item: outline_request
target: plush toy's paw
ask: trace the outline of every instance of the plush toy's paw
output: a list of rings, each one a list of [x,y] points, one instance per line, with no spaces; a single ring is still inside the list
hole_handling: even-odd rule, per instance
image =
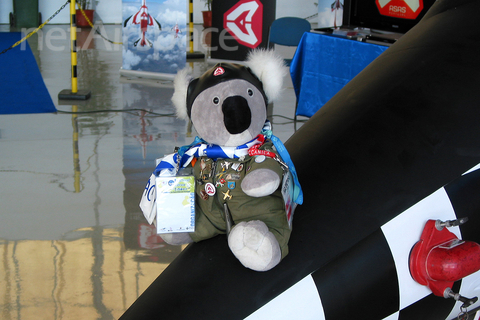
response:
[[[160,234],[160,236],[167,244],[174,245],[178,245],[187,244],[193,242],[193,241],[190,236],[189,233],[170,233],[168,234]]]
[[[277,265],[281,259],[281,251],[278,242],[273,234],[268,229],[265,223],[261,221],[250,221],[248,222],[242,222],[236,225],[231,231],[228,237],[228,243],[231,250],[240,262],[246,267],[256,271],[268,271]]]
[[[280,183],[280,178],[277,173],[272,170],[268,169],[256,169],[246,175],[241,184],[241,187],[244,193],[250,196],[255,197],[261,197],[269,195],[273,193],[278,187]]]

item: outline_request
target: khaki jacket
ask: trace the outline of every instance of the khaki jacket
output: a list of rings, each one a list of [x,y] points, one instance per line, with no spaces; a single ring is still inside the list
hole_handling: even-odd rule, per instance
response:
[[[291,231],[289,227],[285,211],[285,206],[281,191],[281,186],[271,195],[263,197],[252,197],[245,194],[241,188],[241,183],[246,175],[260,168],[267,168],[277,173],[281,180],[283,176],[283,169],[277,161],[271,158],[263,156],[245,156],[244,159],[219,159],[215,160],[205,157],[200,157],[194,164],[194,174],[196,181],[196,217],[195,232],[190,234],[191,238],[196,242],[210,238],[216,235],[226,233],[226,226],[224,210],[224,203],[226,203],[235,224],[244,221],[259,220],[264,222],[279,242],[282,253],[282,258],[288,254],[288,242]],[[275,151],[272,143],[268,140],[259,148],[262,150]]]

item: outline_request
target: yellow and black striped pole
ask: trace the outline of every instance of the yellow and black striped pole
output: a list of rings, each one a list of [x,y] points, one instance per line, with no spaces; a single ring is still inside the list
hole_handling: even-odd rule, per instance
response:
[[[187,53],[187,59],[202,59],[204,58],[204,54],[200,52],[194,52],[194,39],[193,32],[194,34],[193,9],[193,0],[189,0],[189,50]]]
[[[63,90],[59,93],[58,98],[62,100],[85,100],[89,99],[91,95],[90,91],[84,90],[78,90],[77,69],[77,51],[76,34],[77,30],[76,25],[76,0],[70,0],[70,29],[71,51],[71,89],[67,89]]]
[[[70,28],[71,50],[71,75],[72,93],[77,93],[78,89],[77,72],[77,59],[76,28],[76,9],[75,0],[71,0],[70,5],[70,17],[71,15],[70,24]]]
[[[73,153],[74,175],[74,185],[75,193],[79,193],[81,190],[81,182],[80,184],[81,178],[80,164],[79,149],[79,140],[78,142],[79,135],[77,113],[78,109],[77,105],[72,105],[72,118],[73,134],[72,138],[73,142]]]
[[[190,49],[189,52],[192,53],[194,52],[193,32],[194,28],[193,19],[193,0],[189,0],[189,26],[190,36],[189,40],[190,44],[189,49]]]

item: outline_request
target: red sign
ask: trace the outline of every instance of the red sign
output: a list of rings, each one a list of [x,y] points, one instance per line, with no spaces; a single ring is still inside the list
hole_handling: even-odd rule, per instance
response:
[[[423,0],[375,0],[376,4],[379,11],[381,15],[397,18],[410,19],[416,19],[420,13],[423,9]]]
[[[258,0],[242,0],[237,3],[229,10],[224,14],[223,27],[241,44],[250,48],[256,48],[262,41],[263,11],[263,4]]]

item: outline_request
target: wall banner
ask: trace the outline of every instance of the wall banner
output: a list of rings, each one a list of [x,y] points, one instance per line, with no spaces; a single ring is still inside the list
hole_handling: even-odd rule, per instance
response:
[[[186,64],[187,40],[186,20],[187,16],[186,8],[187,8],[186,0],[123,0],[122,16],[123,26],[123,61],[121,74],[131,74],[146,75],[153,78],[173,78],[177,71],[184,68]]]
[[[213,59],[236,60],[240,61],[245,59],[249,51],[256,48],[267,48],[269,29],[275,18],[276,0],[224,0],[213,2],[212,13],[213,15],[211,33],[212,31],[212,41],[211,56]]]

